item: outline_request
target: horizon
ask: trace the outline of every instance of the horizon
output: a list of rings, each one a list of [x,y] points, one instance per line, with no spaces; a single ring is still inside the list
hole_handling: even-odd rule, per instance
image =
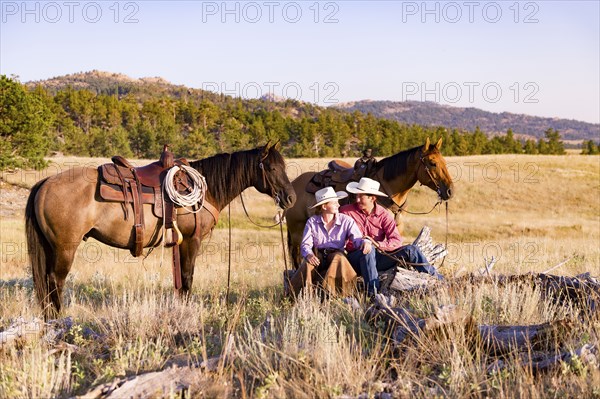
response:
[[[361,101],[428,102],[462,108],[475,108],[490,112],[575,120],[596,124],[600,123],[600,2],[414,2],[408,1],[232,2],[30,2],[0,1],[0,74],[16,75],[24,82],[45,80],[78,72],[95,70],[126,75],[134,79],[160,77],[174,84],[246,98],[258,98],[267,94],[328,106]]]

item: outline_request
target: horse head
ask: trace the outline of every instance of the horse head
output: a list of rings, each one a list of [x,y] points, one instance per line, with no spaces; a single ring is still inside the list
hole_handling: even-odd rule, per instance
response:
[[[442,142],[441,137],[435,145],[431,145],[429,138],[427,138],[425,145],[421,148],[420,163],[417,173],[417,178],[419,182],[437,192],[439,197],[443,200],[449,200],[453,195],[453,182],[447,168],[445,160],[441,154],[440,150]]]
[[[257,178],[253,186],[260,192],[271,196],[281,208],[287,209],[293,206],[296,200],[296,193],[286,173],[285,160],[278,150],[279,143],[272,145],[268,143],[261,149],[259,149],[260,155],[260,159],[257,166],[258,168]]]

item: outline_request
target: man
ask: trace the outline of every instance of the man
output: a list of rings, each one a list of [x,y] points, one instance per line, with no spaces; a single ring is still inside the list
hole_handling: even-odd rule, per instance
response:
[[[352,179],[354,181],[356,181],[363,177],[368,177],[374,168],[377,161],[372,155],[372,149],[368,148],[363,151],[363,156],[356,161],[354,167],[354,173]]]
[[[339,211],[343,214],[350,216],[355,220],[365,239],[371,241],[376,250],[363,256],[363,251],[355,249],[351,243],[347,244],[348,259],[354,268],[359,271],[365,281],[368,293],[373,295],[380,287],[378,271],[385,271],[395,267],[398,262],[411,266],[417,271],[427,273],[440,279],[444,279],[429,262],[419,249],[413,245],[402,246],[402,239],[397,228],[394,218],[390,212],[377,203],[377,196],[388,196],[379,190],[380,184],[376,181],[369,178],[363,178],[358,182],[351,182],[346,187],[347,191],[356,195],[355,203],[342,206]]]

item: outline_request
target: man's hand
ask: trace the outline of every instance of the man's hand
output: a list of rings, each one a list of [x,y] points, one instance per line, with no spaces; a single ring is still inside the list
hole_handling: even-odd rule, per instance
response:
[[[372,242],[369,240],[365,239],[364,241],[363,239],[362,253],[365,254],[369,254],[372,250]]]
[[[320,258],[315,255],[311,253],[311,254],[308,255],[306,259],[308,263],[316,267],[317,266],[319,266],[320,262]]]
[[[365,236],[363,237],[365,240],[369,240],[371,242],[372,246],[378,249],[379,249],[380,246],[378,242],[373,238],[369,236]]]

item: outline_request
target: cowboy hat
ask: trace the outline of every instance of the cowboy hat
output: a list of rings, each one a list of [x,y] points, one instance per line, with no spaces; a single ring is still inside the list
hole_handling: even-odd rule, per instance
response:
[[[342,199],[348,197],[347,193],[343,191],[336,192],[332,187],[326,187],[317,191],[315,194],[315,198],[317,202],[312,206],[308,209],[312,209],[318,206],[331,201],[336,200]]]
[[[388,197],[384,192],[379,191],[380,183],[372,179],[362,177],[359,182],[351,182],[346,186],[346,190],[354,194],[366,194],[370,195],[383,196]]]

